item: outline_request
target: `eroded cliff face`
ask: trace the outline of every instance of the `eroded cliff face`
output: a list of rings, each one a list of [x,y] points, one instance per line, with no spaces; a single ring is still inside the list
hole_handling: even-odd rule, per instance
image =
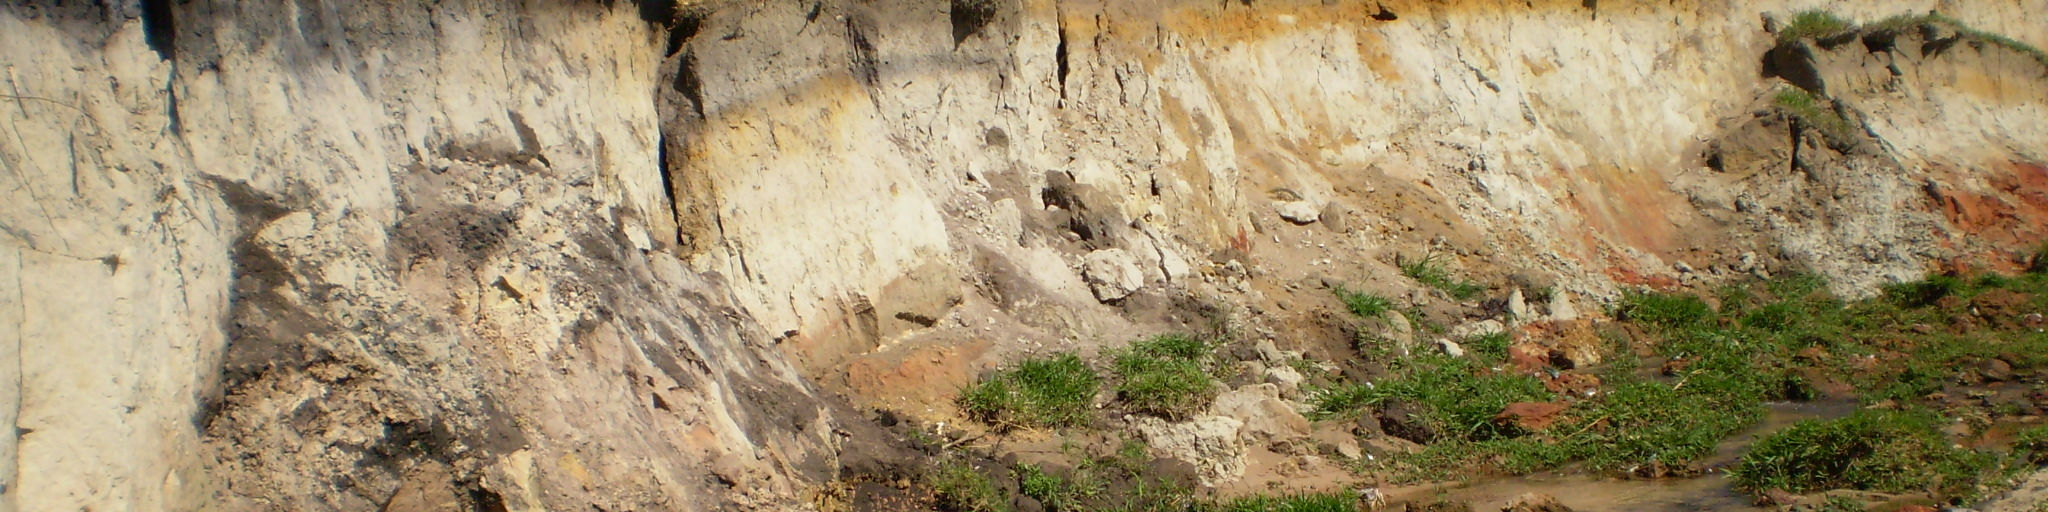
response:
[[[2023,54],[1938,34],[1904,34],[1895,45],[1801,43],[1788,61],[1764,19],[1822,2],[1345,2],[954,2],[509,3],[153,2],[105,8],[31,2],[0,7],[6,194],[0,327],[17,343],[0,343],[0,418],[20,434],[0,437],[0,505],[22,509],[782,509],[803,506],[844,472],[881,471],[865,447],[888,444],[835,397],[945,419],[948,396],[987,364],[1055,347],[1087,350],[1221,314],[1285,345],[1345,335],[1321,323],[1289,321],[1301,283],[1329,279],[1400,294],[1394,257],[1441,254],[1474,278],[1598,299],[1629,285],[1696,285],[1738,274],[1813,267],[1849,293],[1916,275],[1946,258],[2012,262],[2048,222],[2044,66]],[[2048,43],[2028,2],[1875,1],[1831,8],[1861,19],[1934,9],[2025,42]],[[1830,140],[1771,107],[1793,69],[1820,82],[1856,128]]]
[[[111,8],[15,5],[0,16],[7,48],[9,209],[9,336],[21,342],[6,367],[16,415],[5,501],[23,510],[224,508],[289,510],[477,507],[650,509],[793,501],[804,482],[830,477],[836,441],[824,406],[746,314],[731,307],[729,287],[689,269],[669,252],[649,251],[649,230],[674,231],[658,160],[657,70],[664,41],[633,6],[596,4],[200,3]],[[744,481],[750,493],[724,491]]]

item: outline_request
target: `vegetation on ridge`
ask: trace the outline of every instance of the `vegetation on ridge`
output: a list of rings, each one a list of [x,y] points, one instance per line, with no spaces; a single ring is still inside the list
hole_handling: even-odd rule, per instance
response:
[[[1831,136],[1838,137],[1846,136],[1852,128],[1851,124],[1834,110],[1823,105],[1822,100],[1810,92],[1798,87],[1786,86],[1780,88],[1773,98],[1776,105],[1790,113],[1806,125],[1811,126]]]
[[[1421,283],[1443,291],[1456,300],[1469,300],[1485,290],[1485,286],[1453,277],[1435,255],[1426,254],[1422,257],[1411,261],[1401,261],[1397,262],[1404,275]]]
[[[1777,33],[1781,43],[1806,39],[1827,39],[1858,31],[1896,31],[1925,26],[1944,26],[1955,31],[1959,37],[2000,47],[2023,54],[2048,67],[2048,53],[2035,46],[2002,34],[1979,29],[1958,19],[1933,11],[1922,14],[1902,14],[1891,16],[1869,24],[1860,25],[1826,10],[1814,9],[1797,12]]]

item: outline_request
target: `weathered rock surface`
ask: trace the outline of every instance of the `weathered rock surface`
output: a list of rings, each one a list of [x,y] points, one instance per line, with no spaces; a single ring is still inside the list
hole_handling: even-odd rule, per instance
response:
[[[1332,256],[1450,247],[1494,266],[1557,276],[1548,316],[1568,321],[1625,286],[1674,282],[1679,259],[1700,274],[1765,274],[1798,265],[1826,273],[1840,292],[1863,293],[1949,258],[2010,259],[2048,227],[2048,119],[2040,63],[1993,45],[1822,48],[1783,76],[1812,77],[1857,128],[1847,139],[1799,130],[1768,99],[1786,80],[1760,80],[1760,57],[1779,43],[1758,22],[1813,3],[1376,1],[1146,2],[1023,0],[963,18],[941,1],[774,3],[703,2],[195,2],[12,2],[0,7],[0,284],[0,395],[0,461],[0,509],[348,509],[504,505],[509,509],[788,509],[808,502],[806,491],[861,465],[859,448],[875,441],[813,388],[860,366],[844,362],[915,341],[978,346],[983,360],[1140,332],[1142,298],[1174,293],[1247,307],[1279,280],[1340,271]],[[1146,427],[1220,479],[1244,470],[1234,419]],[[2042,0],[1937,6],[1984,29],[2045,46]],[[1853,19],[1926,11],[1940,2],[1901,0],[1830,5]],[[1281,189],[1319,202],[1289,218],[1264,206]],[[1091,279],[1088,255],[1110,251],[1128,256]],[[1234,272],[1193,264],[1228,249]]]
[[[1103,301],[1119,300],[1144,287],[1145,277],[1129,254],[1121,249],[1105,249],[1089,253],[1085,258],[1083,274],[1096,298]]]
[[[1247,441],[1264,444],[1293,440],[1307,436],[1310,432],[1310,423],[1289,402],[1282,399],[1279,387],[1273,384],[1267,383],[1244,386],[1219,394],[1210,405],[1209,414],[1233,419],[1243,424],[1238,433]]]
[[[1242,475],[1246,467],[1246,448],[1239,433],[1245,424],[1238,419],[1221,416],[1200,416],[1177,423],[1150,416],[1134,416],[1129,421],[1130,428],[1142,437],[1148,446],[1157,453],[1193,464],[1197,469],[1197,475],[1203,485],[1212,485],[1234,479]]]

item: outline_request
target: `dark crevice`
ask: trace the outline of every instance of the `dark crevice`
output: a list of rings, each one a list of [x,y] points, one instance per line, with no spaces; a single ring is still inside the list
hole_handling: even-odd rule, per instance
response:
[[[956,48],[968,38],[978,33],[996,17],[996,0],[951,0],[949,14],[953,38]]]
[[[692,54],[684,54],[679,60],[676,75],[671,86],[688,101],[696,119],[700,120],[705,117],[705,112],[701,78],[696,71],[696,56]]]
[[[1815,95],[1825,95],[1826,88],[1810,46],[1797,41],[1782,43],[1765,53],[1761,68],[1764,78],[1781,78]]]
[[[676,15],[674,23],[669,29],[667,44],[664,55],[674,55],[681,50],[682,46],[697,35],[701,29],[703,21],[701,13],[693,12],[687,12]]]
[[[1058,37],[1056,49],[1056,77],[1062,102],[1059,106],[1064,107],[1067,96],[1067,88],[1066,83],[1070,70],[1069,44],[1063,20],[1058,27]]]
[[[668,27],[677,20],[679,2],[676,0],[634,0],[638,15],[644,22],[656,27]]]
[[[854,18],[849,17],[846,22],[846,33],[853,52],[851,60],[856,76],[871,89],[879,87],[879,64],[875,47]]]
[[[676,195],[676,183],[673,175],[675,167],[671,162],[671,145],[675,143],[671,138],[675,136],[665,128],[658,134],[659,140],[657,151],[657,170],[661,179],[662,191],[668,207],[667,213],[674,219],[680,219],[683,211]],[[679,244],[683,243],[681,230],[679,228],[673,241]]]
[[[1788,173],[1798,172],[1801,166],[1800,157],[1802,141],[1802,124],[1800,120],[1796,118],[1789,119],[1788,126],[1790,148],[1790,156],[1788,160]]]
[[[1898,32],[1893,30],[1873,30],[1863,35],[1861,40],[1868,52],[1872,54],[1889,53],[1895,49]]]
[[[1398,19],[1398,15],[1385,7],[1386,6],[1379,6],[1378,11],[1370,16],[1375,20],[1384,22],[1387,21],[1393,21]]]
[[[177,79],[177,70],[174,60],[170,72],[170,76],[165,85],[165,91],[167,98],[167,106],[168,128],[173,135],[181,137],[183,136],[179,101],[176,92],[175,84]]]
[[[475,484],[468,490],[468,510],[475,512],[506,512],[509,510],[501,493],[484,488],[479,484]]]
[[[141,14],[146,43],[162,60],[169,61],[174,60],[176,51],[176,36],[174,14],[170,0],[142,0],[141,5]]]

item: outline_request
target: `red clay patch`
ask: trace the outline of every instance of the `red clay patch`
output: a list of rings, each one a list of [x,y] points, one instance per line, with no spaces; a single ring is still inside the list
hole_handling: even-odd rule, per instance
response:
[[[1996,172],[1996,167],[1981,176],[1988,189],[1984,191],[1963,190],[1949,186],[1929,186],[1928,190],[1939,209],[1956,231],[1948,234],[1952,238],[1978,242],[1969,246],[1959,258],[1990,263],[1998,271],[2013,271],[2023,265],[2026,254],[2048,236],[2044,229],[2048,227],[2048,165],[2035,162],[2012,162],[2005,166],[2009,172]]]

